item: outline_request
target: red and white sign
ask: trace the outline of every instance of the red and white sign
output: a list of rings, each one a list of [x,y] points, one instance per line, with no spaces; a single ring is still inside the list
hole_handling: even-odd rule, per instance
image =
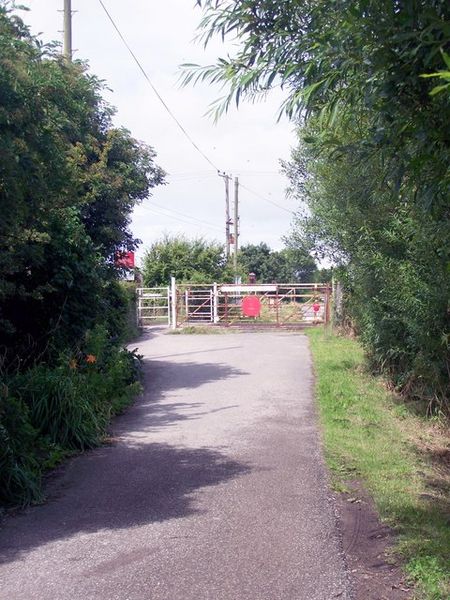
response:
[[[261,310],[261,303],[260,299],[256,296],[247,296],[243,298],[241,307],[242,309],[242,314],[247,317],[259,317]]]
[[[134,269],[135,265],[135,257],[134,252],[130,251],[117,251],[115,257],[115,266],[119,268],[130,269]]]

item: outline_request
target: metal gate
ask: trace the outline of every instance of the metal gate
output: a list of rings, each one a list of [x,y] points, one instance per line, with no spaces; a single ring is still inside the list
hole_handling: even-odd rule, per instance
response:
[[[138,326],[146,326],[154,324],[162,324],[171,325],[171,308],[170,287],[156,287],[154,288],[137,288],[136,295],[137,322]]]
[[[203,284],[182,285],[176,288],[177,309],[176,311],[177,323],[200,324],[210,324],[216,322],[215,316],[216,312],[216,288],[214,284],[207,285]]]
[[[250,284],[246,285],[223,285],[219,287],[219,299],[218,322],[228,326],[245,326],[274,327],[305,327],[328,322],[330,313],[330,301],[331,289],[325,284],[275,284],[257,285]],[[259,316],[253,317],[244,316],[243,301],[250,296],[256,296],[260,303],[260,311]]]
[[[296,328],[316,325],[330,322],[331,285],[327,284],[312,283],[240,284],[178,284],[173,280],[170,288],[142,288],[137,290],[137,319],[139,325],[144,326],[154,323],[165,323],[173,328],[189,325],[201,325],[234,327],[273,327]],[[260,309],[258,316],[250,317],[244,315],[243,304],[245,299],[256,295]]]
[[[243,327],[247,326],[270,327],[303,327],[329,322],[330,310],[331,287],[327,284],[216,284],[203,284],[181,285],[176,287],[176,326],[199,324]],[[250,296],[256,296],[259,300],[261,309],[258,317],[244,316],[243,301]]]

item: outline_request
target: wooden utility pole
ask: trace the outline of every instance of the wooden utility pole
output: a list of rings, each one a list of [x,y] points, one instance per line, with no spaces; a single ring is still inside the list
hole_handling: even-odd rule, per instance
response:
[[[239,208],[238,204],[239,200],[238,201],[239,191],[239,181],[237,177],[235,177],[234,184],[235,188],[234,189],[234,256],[233,254],[235,275],[237,274],[237,258],[238,248],[239,226]]]
[[[229,190],[229,182],[231,177],[227,175],[224,176],[225,186],[225,203],[226,211],[225,209],[226,227],[226,257],[228,261],[230,254],[230,226],[231,222],[230,217],[230,213]]]
[[[231,253],[230,247],[231,243],[231,235],[230,226],[232,222],[230,218],[230,207],[229,184],[230,180],[231,182],[232,177],[224,172],[218,175],[224,179],[225,187],[225,238],[226,257],[228,261]]]
[[[70,62],[72,59],[72,17],[71,0],[64,0],[64,43],[63,50],[65,59]]]

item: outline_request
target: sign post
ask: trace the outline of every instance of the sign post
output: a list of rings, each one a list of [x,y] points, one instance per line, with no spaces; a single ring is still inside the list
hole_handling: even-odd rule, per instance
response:
[[[171,277],[171,308],[170,306],[171,314],[171,328],[176,330],[177,326],[177,302],[176,285],[176,281],[175,277]]]
[[[216,282],[213,285],[213,322],[218,324],[219,320],[219,312],[218,307],[219,301],[218,286]]]

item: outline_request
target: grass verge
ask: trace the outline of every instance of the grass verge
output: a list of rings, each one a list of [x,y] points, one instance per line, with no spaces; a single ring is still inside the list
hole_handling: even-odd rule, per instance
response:
[[[209,325],[202,326],[198,326],[188,326],[177,328],[179,329],[170,330],[167,332],[171,335],[197,335],[195,334],[204,335],[212,335],[228,333],[226,328],[215,326],[207,326]]]
[[[316,372],[316,389],[324,438],[326,459],[332,472],[333,483],[337,490],[345,489],[346,480],[359,479],[371,495],[381,518],[398,532],[398,543],[395,549],[404,559],[406,572],[416,584],[417,598],[429,600],[450,600],[450,528],[449,493],[450,489],[448,432],[441,423],[426,420],[410,412],[407,406],[385,387],[382,381],[365,372],[363,351],[356,341],[335,335],[323,329],[308,330]]]

